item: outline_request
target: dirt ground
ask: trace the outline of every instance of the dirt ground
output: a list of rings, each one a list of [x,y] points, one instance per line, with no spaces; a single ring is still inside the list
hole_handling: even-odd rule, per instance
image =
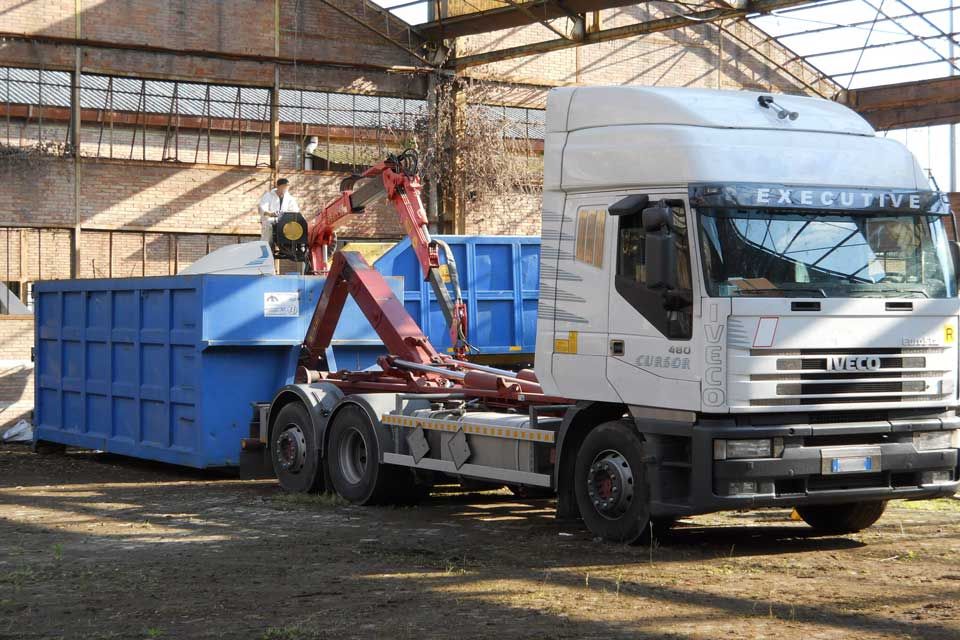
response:
[[[554,521],[551,500],[520,501],[505,492],[436,494],[417,508],[358,508],[321,496],[288,496],[271,481],[241,481],[225,476],[87,452],[39,456],[22,447],[0,447],[0,638],[243,638],[289,640],[312,638],[775,638],[779,640],[833,638],[960,638],[960,500],[893,504],[878,525],[858,535],[814,537],[784,509],[692,518],[651,546],[625,547],[595,542],[585,531]]]

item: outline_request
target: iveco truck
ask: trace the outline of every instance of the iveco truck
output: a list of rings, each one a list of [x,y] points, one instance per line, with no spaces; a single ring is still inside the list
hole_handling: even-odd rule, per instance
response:
[[[420,336],[397,331],[402,349],[419,349],[417,363],[399,353],[382,360],[383,373],[308,371],[275,396],[259,434],[283,486],[296,490],[327,488],[358,504],[405,499],[441,476],[555,491],[559,516],[581,519],[594,535],[616,541],[641,540],[651,522],[668,523],[682,516],[742,508],[795,507],[805,522],[821,532],[852,532],[879,519],[888,500],[948,496],[958,489],[958,318],[956,234],[949,208],[904,145],[876,134],[860,116],[840,104],[822,99],[743,92],[633,87],[556,88],[548,97],[535,373],[499,371],[426,352]],[[346,258],[340,289],[319,302],[318,315],[353,288],[352,279],[364,273],[362,259]]]

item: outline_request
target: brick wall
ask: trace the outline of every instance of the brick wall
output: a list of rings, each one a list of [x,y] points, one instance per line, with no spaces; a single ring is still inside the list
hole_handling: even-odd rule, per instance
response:
[[[33,345],[33,316],[4,316],[0,315],[0,371],[0,429],[8,426],[17,420],[28,415],[33,409],[33,364],[30,360],[30,352]]]
[[[465,231],[467,235],[539,235],[541,228],[541,194],[518,193],[513,194],[481,197],[466,203],[466,226]]]
[[[747,23],[741,23],[725,24],[722,32],[713,24],[691,26],[667,32],[565,49],[549,53],[482,65],[469,70],[468,74],[474,77],[551,86],[566,84],[630,84],[716,88],[754,88],[790,93],[811,93],[811,87],[821,87],[826,94],[832,93],[831,84],[821,82],[813,68],[792,60],[792,54],[773,42],[764,42],[766,36]],[[468,55],[538,41],[554,39],[556,35],[540,24],[458,38],[457,43],[458,55]],[[603,29],[612,28],[663,17],[662,11],[648,4],[637,5],[601,11]],[[771,61],[782,64],[787,70],[777,70]],[[760,53],[750,51],[755,46]]]

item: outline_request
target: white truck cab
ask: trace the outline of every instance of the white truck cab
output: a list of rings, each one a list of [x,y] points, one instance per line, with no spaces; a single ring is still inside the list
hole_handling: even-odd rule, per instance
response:
[[[652,482],[652,511],[667,515],[748,505],[871,500],[952,491],[957,487],[957,324],[960,311],[948,208],[904,145],[878,136],[864,119],[842,105],[822,99],[743,92],[635,87],[560,88],[550,93],[547,114],[540,296],[536,372],[546,392],[590,403],[626,406],[659,463],[660,482]]]

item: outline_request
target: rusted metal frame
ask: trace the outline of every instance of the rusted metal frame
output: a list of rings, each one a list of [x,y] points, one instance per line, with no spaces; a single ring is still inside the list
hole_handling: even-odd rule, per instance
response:
[[[946,62],[956,71],[960,71],[960,69],[954,60],[950,60],[941,53],[934,47],[925,41],[921,40],[920,43],[932,52],[942,61]],[[891,17],[888,13],[884,12],[882,2],[879,6],[875,5],[871,0],[859,0],[868,6],[877,10],[878,14],[889,20],[893,21],[896,25],[896,20],[905,16],[900,16],[896,18]],[[914,17],[918,17],[936,30],[941,34],[945,36],[944,32],[923,15],[919,14],[903,0],[897,0],[912,13]],[[856,71],[851,75],[851,79],[856,75]]]
[[[25,229],[21,228],[19,231],[19,241],[18,264],[18,271],[21,281],[27,281],[27,274],[25,273],[26,251],[26,238]],[[21,299],[25,302],[24,292],[21,290]]]
[[[81,190],[82,172],[81,155],[82,133],[81,87],[82,81],[82,49],[76,47],[74,51],[75,59],[75,65],[71,78],[71,132],[73,160],[74,164],[73,191],[74,227],[71,233],[70,275],[74,278],[79,277],[81,246]]]
[[[42,144],[43,138],[43,118],[44,114],[43,103],[43,70],[42,65],[38,73],[38,103],[37,107],[38,129],[38,142]]]
[[[319,0],[325,5],[333,9],[345,17],[369,30],[399,49],[403,51],[422,63],[430,67],[434,66],[431,62],[414,50],[406,46],[402,43],[396,40],[390,35],[373,26],[364,20],[354,15],[350,12],[340,7],[334,2],[330,0]],[[389,12],[384,12],[389,16]]]
[[[904,69],[934,64],[942,64],[943,61],[935,60],[933,61],[914,62],[868,69],[855,72],[848,72],[836,74],[835,78],[840,78],[857,75]]]
[[[331,161],[331,151],[330,146],[331,142],[330,125],[330,93],[325,93],[327,133],[326,138],[326,161],[327,163],[326,170],[330,171]]]
[[[11,124],[10,119],[10,108],[11,104],[10,99],[10,86],[9,67],[6,70],[6,78],[5,89],[6,87],[5,104],[7,109],[6,118],[6,144],[10,145],[10,128]]]
[[[455,58],[452,64],[458,69],[563,49],[571,46],[593,44],[673,30],[679,28],[712,23],[722,19],[739,18],[760,13],[767,13],[780,8],[810,3],[811,0],[754,0],[746,9],[724,8],[713,8],[646,21],[585,34],[583,39],[575,43],[565,39],[551,40],[523,45]],[[812,0],[818,3],[827,0]]]
[[[242,152],[243,118],[242,107],[243,109],[242,92],[242,88],[238,86],[237,89],[237,122],[238,144],[238,166],[243,166]]]
[[[176,80],[174,89],[176,100],[176,121],[174,133],[175,155],[175,161],[179,162],[179,143],[180,121],[179,96],[179,82]]]
[[[234,61],[241,61],[289,65],[293,64],[341,69],[362,69],[374,71],[411,73],[432,71],[436,65],[425,62],[428,66],[423,67],[400,65],[388,65],[359,62],[347,62],[331,60],[292,58],[284,56],[234,53],[197,49],[182,49],[144,44],[132,44],[81,38],[0,31],[0,40],[10,40],[32,42],[47,44],[66,45],[111,50],[123,50],[174,55],[179,57],[188,56]],[[269,86],[264,83],[257,86]]]
[[[107,104],[108,94],[104,94],[103,106],[99,114],[96,119],[98,123],[98,140],[97,144],[96,157],[100,157],[101,155],[102,140],[104,131],[104,124],[107,113]],[[112,81],[112,77],[108,79],[108,85]]]
[[[131,141],[130,149],[128,157],[129,161],[133,159],[133,150],[135,145],[137,128],[136,125],[136,121],[135,121],[132,134]],[[138,97],[137,110],[137,121],[139,120],[140,108],[141,103],[145,98],[144,91],[141,91]],[[141,80],[141,87],[143,88],[145,84],[145,81]]]
[[[261,153],[262,144],[264,133],[264,127],[269,119],[267,115],[270,109],[270,95],[268,91],[267,95],[267,99],[263,107],[263,111],[260,118],[260,125],[258,135],[257,149],[255,161],[255,166],[260,166],[259,160]]]
[[[958,44],[955,39],[955,33],[948,34],[941,28],[924,14],[917,11],[910,3],[913,0],[898,0],[900,4],[907,8],[910,11],[911,15],[920,19],[936,31],[943,37],[950,41],[951,45]],[[940,54],[942,59],[950,61],[955,70],[957,68],[953,60],[946,58]],[[951,3],[950,9],[955,9],[954,4]]]
[[[880,43],[842,49],[832,50],[820,53],[810,54],[805,55],[795,54],[786,62],[808,61],[815,58],[824,57],[837,54],[850,53],[862,50],[876,49],[911,43],[924,40],[931,40],[943,38],[939,35],[934,35],[930,36],[920,36],[910,37],[906,39],[890,42]],[[956,36],[960,34],[955,32],[950,35]]]
[[[799,7],[785,8],[787,9],[778,10],[777,15],[783,15],[807,10],[811,7],[805,6],[797,6]],[[828,2],[824,2],[821,6],[826,7],[835,5],[840,4],[844,4],[850,2],[850,0],[829,0]]]
[[[228,144],[226,150],[223,164],[229,164],[229,156],[232,149],[233,135],[233,130],[234,118],[231,118],[231,125],[228,131]],[[236,114],[239,107],[239,86],[238,88],[237,101],[234,105],[233,114]],[[238,165],[239,163],[239,152],[238,154]]]
[[[356,120],[357,107],[356,106],[356,100],[357,96],[353,94],[352,98],[351,121],[351,126],[353,135],[351,145],[351,163],[355,172],[357,167],[357,159],[356,155],[357,151]]]
[[[382,157],[384,155],[383,150],[384,144],[382,134],[382,106],[381,99],[378,95],[377,100],[377,119],[376,140],[378,155]]]
[[[161,161],[167,161],[167,153],[169,146],[169,142],[174,124],[174,116],[179,107],[177,99],[177,94],[179,85],[179,81],[174,81],[174,86],[173,95],[171,96],[163,147],[161,155]],[[178,160],[176,150],[174,160]],[[176,125],[179,126],[179,120]]]
[[[826,26],[774,35],[769,35],[764,38],[763,42],[778,41],[788,38],[827,32],[848,28],[857,28],[870,25],[875,21],[871,19],[847,24],[833,24]],[[927,16],[950,11],[949,8],[942,8],[919,12],[920,15]],[[884,21],[889,21],[895,24],[898,19],[906,16],[897,16]],[[812,4],[804,7],[798,7],[797,10],[808,9],[821,4]],[[828,6],[834,3],[830,0],[826,0],[821,6]],[[850,0],[840,0],[843,2]]]
[[[146,149],[147,127],[147,98],[146,81],[145,78],[142,82],[143,98],[142,130],[141,142],[142,160],[146,161]]]
[[[548,18],[538,16],[528,7],[524,4],[515,2],[515,0],[503,0],[506,4],[515,8],[525,15],[531,18],[557,35],[568,40],[575,41],[576,39],[571,37],[555,27],[550,23]],[[544,4],[542,8],[546,8],[546,4]]]
[[[10,291],[9,284],[12,283],[11,276],[10,236],[10,229],[5,229],[5,234],[6,248],[5,252],[6,270],[6,278],[7,288],[5,292],[6,298],[6,305],[7,313],[9,313]]]
[[[110,152],[110,158],[114,158],[114,100],[113,79],[111,76],[108,82],[110,111],[109,112],[109,122],[110,132],[109,136]]]
[[[731,30],[728,29],[723,32],[730,38],[747,47],[749,51],[759,56],[772,66],[790,76],[809,90],[822,97],[827,97],[820,88],[810,84],[807,80],[798,75],[787,67],[762,51],[761,49],[752,45],[737,35]],[[831,78],[818,69],[816,69],[823,79],[832,82]],[[813,67],[813,65],[807,65]]]

